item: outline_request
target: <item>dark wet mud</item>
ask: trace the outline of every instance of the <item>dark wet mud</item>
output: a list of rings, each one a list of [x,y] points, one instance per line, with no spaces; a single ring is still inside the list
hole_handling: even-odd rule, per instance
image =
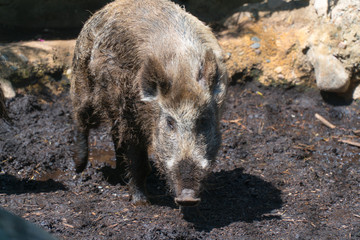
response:
[[[154,170],[148,181],[151,206],[134,206],[129,201],[129,195],[125,182],[114,172],[115,160],[111,142],[104,126],[91,134],[90,166],[81,174],[75,174],[72,161],[73,127],[70,102],[68,93],[44,99],[40,96],[19,96],[7,102],[10,116],[14,123],[13,127],[0,119],[0,206],[32,222],[61,239],[360,239],[360,148],[351,144],[360,141],[357,131],[360,127],[360,103],[355,101],[348,105],[332,105],[325,102],[318,90],[301,87],[286,88],[280,87],[264,87],[254,81],[230,86],[227,107],[222,121],[223,143],[213,172],[206,182],[199,207],[180,210],[174,203],[172,197],[166,189],[165,183]],[[332,130],[314,117],[317,112],[337,127]]]

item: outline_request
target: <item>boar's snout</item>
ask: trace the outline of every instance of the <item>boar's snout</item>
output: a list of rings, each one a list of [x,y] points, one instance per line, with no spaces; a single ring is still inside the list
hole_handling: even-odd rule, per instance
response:
[[[181,193],[178,197],[175,198],[175,201],[178,205],[183,206],[195,206],[199,204],[201,200],[200,198],[195,197],[196,195],[194,190],[190,189],[183,189]]]
[[[175,174],[173,175],[173,179],[176,196],[175,199],[175,203],[181,206],[195,206],[200,203],[199,193],[201,188],[201,182],[208,171],[200,167],[198,163],[192,160],[192,158],[184,158],[183,160],[179,161],[179,163],[174,166],[174,170]]]

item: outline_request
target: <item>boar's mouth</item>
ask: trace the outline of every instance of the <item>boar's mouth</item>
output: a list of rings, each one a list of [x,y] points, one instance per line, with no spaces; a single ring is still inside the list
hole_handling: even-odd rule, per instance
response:
[[[201,199],[198,196],[203,178],[206,174],[204,169],[201,168],[198,164],[193,161],[189,159],[185,159],[180,161],[179,163],[175,165],[173,171],[174,171],[173,180],[176,195],[175,200],[176,203],[181,206],[195,206],[200,203]]]
[[[201,200],[201,199],[196,197],[195,191],[191,189],[183,189],[180,195],[181,196],[176,197],[175,200],[176,203],[181,206],[195,206],[199,204]]]

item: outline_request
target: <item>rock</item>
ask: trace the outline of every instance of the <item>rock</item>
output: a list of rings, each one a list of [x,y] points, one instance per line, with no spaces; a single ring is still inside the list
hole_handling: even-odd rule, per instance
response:
[[[259,55],[261,54],[261,50],[260,49],[256,49],[255,52],[258,56]]]
[[[11,98],[15,97],[16,94],[10,81],[6,80],[7,79],[0,78],[0,87],[2,90],[4,94],[4,97],[7,98]]]
[[[338,46],[339,48],[344,49],[347,47],[347,41],[345,40],[341,42],[338,44]]]
[[[258,37],[254,36],[252,38],[251,36],[251,41],[256,42],[260,42],[260,39]]]
[[[0,45],[0,68],[1,78],[7,80],[0,80],[4,83],[3,89],[6,97],[9,98],[13,97],[15,93],[12,87],[25,86],[29,84],[29,79],[38,79],[42,77],[46,74],[53,74],[56,72],[66,71],[71,65],[74,48],[75,44],[75,40],[66,40],[62,41],[58,40],[46,41],[41,42],[39,41],[21,42],[5,44]]]
[[[351,79],[356,79],[360,74],[356,67],[360,62],[360,1],[356,0],[340,0],[335,2],[331,2],[331,5],[327,6],[327,17],[314,22],[314,24],[311,35],[308,40],[308,44],[311,49],[307,55],[310,61],[314,67],[317,86],[322,90],[341,93],[345,92],[351,83]],[[314,7],[319,14],[321,3],[324,11],[328,1],[314,0]],[[351,72],[353,76],[349,76]]]
[[[260,82],[266,85],[271,84],[279,80],[280,83],[288,82],[296,84],[313,81],[311,65],[308,60],[304,58],[303,49],[311,32],[308,22],[311,22],[311,14],[317,17],[314,11],[310,11],[305,7],[292,6],[301,2],[299,1],[283,1],[287,8],[293,7],[293,11],[277,11],[270,14],[267,4],[254,3],[242,6],[238,11],[228,18],[224,19],[223,23],[227,29],[219,34],[219,43],[226,52],[231,52],[231,58],[226,61],[230,77],[235,74],[241,72],[244,78],[249,77],[254,78],[254,74],[250,69],[258,69],[259,75],[255,76]],[[282,70],[280,75],[273,70],[281,65]],[[254,12],[258,14],[258,19],[255,18]]]
[[[360,99],[360,84],[356,86],[354,91],[353,94],[353,99]]]
[[[346,70],[341,62],[334,56],[321,53],[319,49],[310,49],[308,53],[309,58],[311,62],[314,67],[315,74],[317,87],[321,90],[324,91],[342,93],[346,92],[350,84],[350,79],[349,74]]]
[[[360,63],[360,0],[354,0],[273,0],[251,1],[247,0],[207,1],[179,0],[175,2],[185,5],[186,9],[205,21],[216,22],[221,30],[218,31],[219,42],[224,50],[224,56],[230,77],[238,73],[242,74],[243,78],[254,77],[252,69],[256,69],[258,74],[256,78],[263,84],[267,85],[277,81],[281,83],[318,85],[323,91],[330,91],[343,92],[349,85],[349,74],[352,73],[351,79],[359,79],[360,71],[358,67]],[[63,71],[64,76],[69,78],[71,74],[69,70],[75,41],[68,41],[65,48],[62,42],[42,40],[38,41],[6,44],[0,44],[0,69],[1,77],[10,81],[15,88],[32,78],[40,76],[53,71]],[[58,3],[60,11],[65,6],[72,4],[79,6],[87,1],[80,0],[73,3],[69,0],[63,1],[56,0],[52,1],[41,0],[29,7],[29,3],[12,7],[30,9],[19,20],[23,19],[41,4],[43,8],[34,19],[39,23],[38,27],[42,27],[48,24],[53,24],[51,20],[42,22],[38,18],[47,19],[43,12],[45,8],[51,16],[52,7]],[[0,10],[0,22],[11,27],[16,16],[13,14],[6,19],[1,13],[12,6],[4,5]],[[63,26],[68,25],[70,17],[63,15]],[[24,0],[14,0],[13,2],[27,2]],[[100,4],[109,0],[98,0]],[[314,57],[314,51],[320,55]],[[34,24],[29,21],[26,26]],[[10,9],[15,13],[18,9]],[[13,90],[10,95],[15,95]],[[219,21],[223,16],[227,17]],[[329,80],[324,82],[325,78]]]
[[[331,15],[331,21],[335,24],[339,26],[348,26],[352,24],[353,23],[358,24],[360,19],[360,1],[356,0],[339,0],[336,4],[331,10],[330,17]]]
[[[279,67],[277,67],[273,70],[277,73],[280,74],[282,72],[282,68],[280,65]]]
[[[250,46],[250,47],[254,49],[256,49],[260,48],[261,44],[260,46],[260,43],[256,42],[254,43]]]
[[[319,16],[323,16],[327,15],[328,11],[328,0],[315,0],[314,2],[314,6],[315,10]]]
[[[10,120],[8,119],[10,119],[7,113],[6,105],[5,102],[5,98],[2,90],[0,87],[0,119]],[[1,88],[1,83],[0,86]]]

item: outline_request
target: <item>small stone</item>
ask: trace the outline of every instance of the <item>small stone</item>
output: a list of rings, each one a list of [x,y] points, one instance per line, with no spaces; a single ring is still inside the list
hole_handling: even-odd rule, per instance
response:
[[[1,55],[0,57],[1,61],[2,61],[6,62],[8,59],[6,55]]]
[[[258,56],[259,55],[261,54],[261,50],[260,49],[256,49],[255,52]]]
[[[250,46],[250,47],[254,49],[256,49],[260,48],[261,44],[260,46],[260,43],[256,42],[254,43]]]
[[[231,58],[231,53],[229,52],[228,51],[225,55],[225,60],[227,60]]]
[[[27,57],[22,54],[20,54],[18,55],[21,60],[26,63],[29,61]]]
[[[251,36],[251,41],[256,42],[260,42],[260,39],[258,37],[254,36],[252,38]]]
[[[18,67],[12,65],[11,64],[10,69],[14,71],[18,70]]]
[[[347,45],[347,42],[345,41],[343,41],[339,43],[338,46],[338,47],[342,49],[346,49]]]
[[[282,67],[280,66],[277,67],[273,70],[278,74],[280,74],[282,71]]]
[[[70,76],[72,72],[72,69],[70,68],[66,70],[66,75]]]
[[[266,63],[270,63],[270,60],[268,59],[266,59]]]

